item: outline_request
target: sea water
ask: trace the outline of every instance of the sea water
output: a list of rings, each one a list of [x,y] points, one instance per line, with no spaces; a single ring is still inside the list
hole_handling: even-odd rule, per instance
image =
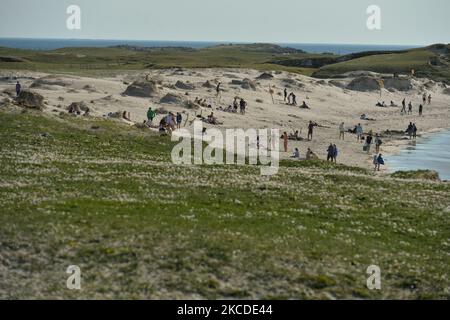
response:
[[[392,172],[398,171],[419,170],[434,170],[438,172],[441,179],[444,180],[450,180],[450,130],[442,132],[423,138],[419,138],[416,142],[412,141],[409,146],[398,154],[387,158],[387,164]]]

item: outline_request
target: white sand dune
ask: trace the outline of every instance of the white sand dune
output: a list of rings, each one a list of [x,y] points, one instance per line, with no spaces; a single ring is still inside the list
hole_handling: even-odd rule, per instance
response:
[[[347,133],[345,141],[339,141],[338,125],[343,121],[349,129],[361,122],[365,131],[381,132],[387,130],[405,130],[409,122],[415,122],[420,133],[431,132],[450,127],[450,96],[443,93],[443,85],[431,83],[425,79],[412,79],[413,89],[405,92],[383,90],[381,99],[379,92],[360,92],[347,90],[336,85],[347,84],[350,79],[336,81],[322,80],[285,72],[274,74],[274,78],[269,80],[255,80],[262,73],[258,71],[238,69],[221,69],[177,70],[170,69],[153,71],[149,73],[150,78],[158,82],[158,95],[152,98],[129,97],[121,95],[133,80],[145,79],[145,74],[124,74],[109,78],[92,78],[61,75],[49,77],[59,85],[46,84],[30,89],[43,95],[47,102],[46,112],[66,111],[67,106],[74,102],[84,101],[90,107],[93,116],[103,116],[110,112],[129,110],[133,121],[141,122],[145,119],[148,107],[161,107],[174,112],[183,112],[193,120],[195,111],[187,109],[183,105],[159,104],[160,99],[168,93],[180,95],[184,100],[205,99],[214,109],[203,108],[203,117],[213,112],[223,125],[219,128],[275,128],[291,133],[295,130],[300,130],[302,138],[307,136],[307,124],[311,119],[323,127],[316,128],[313,140],[309,142],[289,142],[289,153],[283,153],[282,157],[288,158],[295,147],[299,148],[303,157],[308,146],[321,157],[325,159],[327,146],[331,143],[336,143],[340,151],[338,162],[363,167],[370,167],[373,155],[362,152],[362,144],[356,142],[356,136]],[[226,107],[231,104],[236,96],[243,98],[249,103],[246,116],[216,110],[218,106]],[[385,101],[389,106],[391,99],[399,106],[404,98],[414,104],[413,115],[400,115],[400,107],[379,108],[375,106],[377,101]],[[296,94],[299,106],[303,100],[312,108],[308,110],[288,105],[283,101],[282,90],[289,85],[288,91]],[[400,147],[410,142],[400,139],[385,140],[381,151],[388,155],[399,151]],[[256,90],[247,90],[238,85],[231,85],[232,80],[243,80],[246,77],[256,83]],[[433,96],[431,105],[425,105],[423,118],[418,116],[418,109],[424,92]],[[219,100],[216,96],[215,88],[208,88],[201,86],[208,80],[214,86],[221,81],[223,91]],[[48,75],[40,73],[26,72],[14,72],[15,76],[39,79]],[[0,81],[0,92],[14,89],[14,81]],[[196,87],[192,90],[177,89],[175,85],[177,81],[192,84]],[[20,82],[26,90],[32,85],[34,79],[24,79]],[[360,114],[365,114],[376,121],[360,121]],[[274,104],[269,93],[269,84],[274,90]],[[11,72],[1,72],[0,76],[10,76]]]

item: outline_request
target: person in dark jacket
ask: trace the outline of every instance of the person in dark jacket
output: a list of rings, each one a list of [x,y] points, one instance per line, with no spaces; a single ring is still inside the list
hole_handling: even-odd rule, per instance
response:
[[[21,83],[20,85],[19,81],[17,81],[16,86],[16,93],[18,97],[20,93],[22,88],[21,87]]]

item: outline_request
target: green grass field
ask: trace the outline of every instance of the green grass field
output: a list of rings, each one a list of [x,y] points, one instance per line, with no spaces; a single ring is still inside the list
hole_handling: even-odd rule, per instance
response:
[[[14,57],[24,60],[20,62],[5,62],[0,60],[0,70],[28,70],[52,73],[61,73],[92,76],[103,76],[112,75],[123,72],[140,72],[153,69],[176,68],[246,68],[260,70],[285,71],[323,78],[331,78],[346,72],[363,70],[384,73],[410,74],[411,70],[415,70],[417,76],[450,83],[450,49],[448,45],[436,45],[424,48],[415,49],[405,52],[386,54],[369,54],[360,58],[356,58],[352,55],[349,61],[329,64],[319,68],[295,67],[296,62],[308,59],[338,59],[339,56],[328,54],[311,54],[268,44],[253,44],[249,45],[224,45],[200,49],[174,48],[157,48],[141,50],[127,47],[101,48],[69,48],[47,51],[40,51],[0,48],[0,57]],[[437,61],[439,65],[432,65],[430,61]]]
[[[169,159],[173,144],[168,138],[106,120],[45,116],[41,114],[3,106],[0,112],[0,273],[0,298],[95,298],[142,299],[179,298],[220,298],[305,299],[330,298],[371,299],[390,298],[449,299],[450,243],[449,215],[450,211],[450,184],[420,180],[404,180],[377,176],[362,169],[331,165],[323,162],[282,162],[279,174],[270,178],[260,176],[258,167],[250,166],[174,166]],[[66,267],[77,264],[82,269],[82,290],[76,292],[66,289]],[[369,291],[366,287],[367,267],[374,264],[380,266],[382,273],[382,291]]]
[[[277,51],[271,50],[272,46],[256,45],[246,49],[241,46],[222,46],[196,50],[179,48],[166,48],[143,51],[130,50],[126,48],[68,48],[49,51],[38,51],[0,48],[0,56],[21,58],[26,62],[0,62],[0,69],[9,70],[29,70],[53,73],[66,73],[80,75],[99,75],[99,76],[124,72],[166,68],[212,68],[216,67],[239,68],[247,68],[260,70],[287,71],[310,75],[316,70],[312,69],[287,67],[269,63],[274,57],[283,56]],[[303,57],[309,55],[296,52],[293,57]]]
[[[438,59],[439,54],[428,48],[414,49],[404,53],[399,53],[375,55],[354,59],[344,62],[328,65],[321,68],[314,73],[314,76],[328,78],[348,72],[352,71],[363,70],[381,73],[395,74],[410,74],[411,70],[415,70],[415,74],[420,77],[427,77],[434,80],[450,83],[450,67],[448,61],[450,54],[445,54],[446,58],[441,60],[442,65],[438,66],[434,66],[429,63],[434,59]]]

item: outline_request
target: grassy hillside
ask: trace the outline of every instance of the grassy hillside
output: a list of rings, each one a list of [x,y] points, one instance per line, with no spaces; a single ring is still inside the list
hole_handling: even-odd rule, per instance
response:
[[[260,44],[262,45],[227,45],[201,49],[173,48],[138,48],[128,47],[106,48],[68,48],[49,51],[43,51],[21,50],[5,48],[0,48],[0,57],[12,57],[24,59],[25,62],[0,62],[0,69],[13,69],[80,74],[111,74],[122,71],[138,71],[162,68],[197,68],[228,67],[277,70],[283,70],[310,75],[315,69],[286,67],[269,63],[273,58],[283,56],[287,54],[297,57],[308,56],[298,50],[282,48],[278,46]]]
[[[145,48],[124,46],[112,48],[67,48],[49,51],[38,51],[0,48],[0,69],[7,70],[27,70],[42,71],[52,73],[67,73],[85,75],[106,75],[129,71],[139,71],[162,68],[207,68],[216,67],[247,68],[260,70],[287,71],[323,78],[331,78],[346,72],[362,70],[386,73],[410,74],[412,69],[416,70],[416,75],[450,83],[450,45],[435,45],[424,48],[389,53],[373,52],[366,52],[341,56],[329,54],[310,54],[297,50],[269,44],[251,44],[249,45],[223,45],[200,49],[176,48]]]
[[[295,298],[432,298],[449,299],[450,233],[449,229],[450,185],[417,180],[400,180],[378,177],[364,170],[318,162],[283,162],[279,174],[271,178],[261,177],[258,168],[249,166],[173,166],[169,159],[173,144],[168,138],[100,119],[52,118],[3,106],[0,112],[0,266],[0,298]],[[82,292],[66,290],[66,267],[75,264],[82,268]],[[382,269],[382,290],[375,292],[366,289],[366,268],[374,263]]]
[[[367,56],[343,62],[327,65],[322,67],[314,73],[314,77],[319,77],[330,78],[350,71],[363,70],[384,73],[410,74],[412,69],[414,69],[417,77],[427,77],[439,81],[450,83],[450,46],[444,46],[439,51],[440,46],[437,45],[420,49],[414,49],[406,52]]]

